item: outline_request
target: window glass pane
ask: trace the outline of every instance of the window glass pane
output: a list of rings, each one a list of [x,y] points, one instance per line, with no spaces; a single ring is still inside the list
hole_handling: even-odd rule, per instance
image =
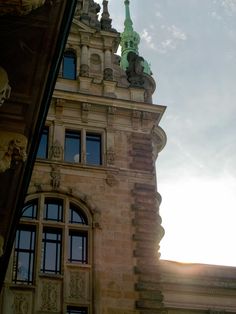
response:
[[[18,282],[24,282],[30,284],[33,282],[34,255],[35,251],[35,229],[24,226],[20,226],[16,233],[15,246],[14,256],[13,273],[13,281],[17,283]]]
[[[70,204],[69,215],[69,223],[82,224],[87,225],[88,223],[87,218],[81,210],[76,206],[72,204]]]
[[[44,218],[45,220],[62,221],[63,219],[63,201],[59,199],[47,198],[45,199],[44,214]]]
[[[64,160],[70,162],[75,162],[77,163],[81,161],[81,139],[80,132],[73,131],[69,131],[67,130],[65,134],[65,145]]]
[[[37,200],[33,200],[33,201],[28,202],[24,207],[22,211],[22,217],[26,218],[35,219],[37,218],[37,208],[38,202]]]
[[[62,74],[63,78],[68,79],[72,79],[72,80],[76,79],[76,55],[72,52],[67,52],[64,54],[63,61],[63,65]]]
[[[101,163],[101,135],[89,133],[87,133],[86,136],[86,162],[87,164],[100,165]]]
[[[49,132],[49,128],[47,127],[45,127],[41,136],[40,142],[37,153],[37,158],[44,158],[44,159],[48,157],[48,142]]]
[[[60,273],[61,269],[61,231],[59,230],[49,230],[45,229],[43,233],[42,254],[41,271],[45,273],[53,273],[55,274]]]
[[[67,310],[67,314],[87,314],[88,312],[87,308],[83,307],[68,307]]]
[[[69,234],[69,260],[70,262],[87,263],[87,233],[83,232],[70,231]]]
[[[21,249],[31,249],[32,243],[32,236],[34,242],[34,232],[33,234],[31,230],[20,230],[18,236],[18,248]]]

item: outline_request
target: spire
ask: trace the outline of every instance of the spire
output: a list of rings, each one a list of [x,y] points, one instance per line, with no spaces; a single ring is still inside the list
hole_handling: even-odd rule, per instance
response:
[[[130,8],[129,6],[130,2],[129,0],[125,0],[124,5],[125,3],[125,21],[124,23],[125,27],[125,31],[131,30],[132,32],[133,30],[133,23],[131,19],[130,12]]]
[[[121,43],[120,41],[121,49],[121,58],[120,65],[123,70],[127,70],[129,63],[127,57],[130,51],[137,55],[139,55],[138,47],[140,42],[140,37],[138,33],[133,29],[133,22],[131,18],[130,9],[130,1],[128,0],[124,0],[125,10],[124,32],[122,33],[121,34]],[[144,59],[143,63],[144,71],[147,74],[151,74],[151,71],[147,62]]]
[[[130,13],[130,9],[129,4],[130,6],[130,2],[129,0],[125,0],[124,2],[125,6],[125,16],[124,27],[124,31],[121,35],[121,39],[122,57],[125,53],[126,56],[130,51],[137,53],[135,54],[138,54],[138,46],[140,41],[140,37],[138,33],[134,31],[133,26],[133,24]]]

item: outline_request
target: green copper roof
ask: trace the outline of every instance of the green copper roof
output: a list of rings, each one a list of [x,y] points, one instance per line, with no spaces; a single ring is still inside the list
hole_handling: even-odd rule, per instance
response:
[[[121,43],[120,41],[121,49],[121,58],[120,65],[123,70],[125,70],[128,68],[129,64],[127,60],[127,57],[128,53],[132,51],[138,55],[139,54],[138,47],[138,46],[140,42],[140,37],[138,33],[133,29],[133,24],[130,13],[130,2],[129,0],[125,0],[124,2],[125,6],[125,16],[124,27],[124,31],[121,35]],[[147,61],[143,62],[144,69],[144,73],[151,75],[151,71]]]

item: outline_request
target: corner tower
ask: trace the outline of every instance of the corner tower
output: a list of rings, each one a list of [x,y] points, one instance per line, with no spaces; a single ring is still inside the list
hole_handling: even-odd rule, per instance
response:
[[[120,58],[116,53],[119,43],[125,39],[112,26],[107,1],[103,0],[103,11],[100,20],[98,14],[101,8],[94,0],[83,0],[77,2],[77,8],[69,36],[39,149],[15,244],[4,287],[0,309],[5,314],[48,314],[52,313],[81,314],[156,314],[162,311],[162,296],[159,283],[159,243],[164,233],[159,212],[161,197],[157,191],[155,161],[166,142],[166,136],[159,124],[166,107],[152,104],[151,96],[155,89],[155,82],[150,74],[144,71],[143,60],[135,50],[123,50],[123,55],[129,55],[127,68],[122,68]],[[126,13],[126,27],[132,34],[129,7],[129,1],[125,1]],[[133,44],[138,45],[138,37],[132,33]],[[32,239],[22,244],[21,238]]]

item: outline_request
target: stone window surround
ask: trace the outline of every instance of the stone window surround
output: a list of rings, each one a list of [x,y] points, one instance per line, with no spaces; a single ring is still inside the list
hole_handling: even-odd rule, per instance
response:
[[[60,143],[62,150],[62,155],[60,159],[59,160],[64,162],[68,164],[77,165],[85,165],[94,167],[105,166],[106,164],[106,132],[104,129],[100,128],[89,128],[81,126],[78,129],[78,126],[73,125],[65,124],[59,127],[63,129],[63,140],[59,141],[56,139],[57,135],[55,133],[55,125],[52,123],[46,123],[45,128],[49,129],[48,130],[48,158],[46,158],[46,160],[49,159],[55,159],[52,157],[50,157],[50,148],[52,147],[53,143],[55,140]],[[80,162],[76,163],[72,163],[64,160],[64,156],[65,138],[66,131],[71,131],[80,132],[81,138],[81,155]],[[88,133],[102,136],[101,137],[101,164],[99,165],[87,164],[86,161],[86,134]],[[42,158],[36,157],[40,160],[45,160],[44,158]]]
[[[92,262],[92,219],[91,215],[89,211],[84,205],[77,201],[72,198],[56,193],[43,193],[34,195],[27,199],[26,204],[30,201],[32,201],[38,197],[38,211],[36,219],[26,218],[23,217],[21,220],[21,228],[28,227],[28,228],[32,227],[36,229],[36,241],[35,252],[36,256],[38,256],[35,260],[33,275],[34,280],[37,275],[41,277],[48,276],[56,278],[60,278],[63,274],[63,270],[68,266],[72,266],[81,269],[89,267],[90,269]],[[44,273],[40,271],[41,265],[42,243],[42,236],[44,228],[48,228],[61,230],[62,238],[62,245],[61,268],[62,270],[61,274],[50,274]],[[69,261],[68,239],[70,230],[74,231],[78,231],[87,232],[88,243],[88,247],[87,256],[88,254],[87,264],[83,264]],[[57,199],[63,199],[63,222],[51,221],[43,219],[44,205],[44,201],[47,197]],[[86,216],[88,220],[88,225],[81,224],[69,223],[69,214],[70,204],[73,204],[73,206],[77,206]],[[23,283],[16,283],[13,282],[15,286]],[[15,268],[12,266],[12,270]]]

